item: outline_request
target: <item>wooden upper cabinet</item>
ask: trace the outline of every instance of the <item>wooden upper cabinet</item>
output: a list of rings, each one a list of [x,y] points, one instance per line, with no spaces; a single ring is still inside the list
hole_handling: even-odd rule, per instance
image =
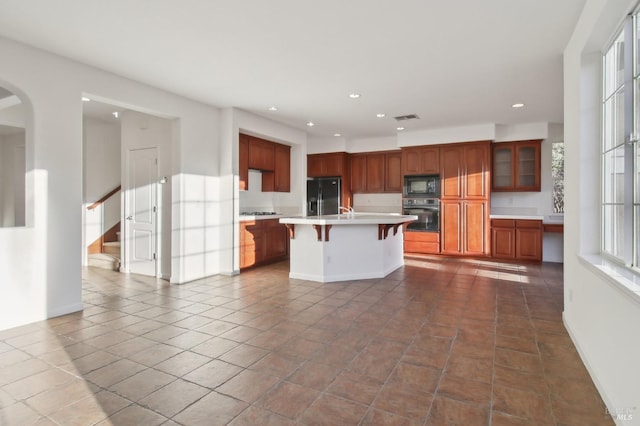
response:
[[[250,137],[249,142],[249,147],[248,168],[253,169],[271,171],[275,171],[275,154],[274,143],[261,139],[253,137]]]
[[[367,183],[366,181],[367,192],[372,193],[383,193],[385,188],[385,154],[369,154],[367,157]]]
[[[291,150],[290,146],[279,144],[275,144],[274,151],[275,149],[275,160],[274,183],[276,192],[290,192],[290,160],[291,156],[290,152]]]
[[[402,170],[402,157],[401,153],[390,153],[385,155],[385,179],[384,192],[402,192],[403,187]]]
[[[436,146],[420,146],[418,147],[412,147],[402,148],[402,175],[438,174],[440,172],[439,159],[440,148]]]
[[[541,140],[529,140],[527,141],[507,142],[495,143],[492,147],[492,191],[509,191],[513,192],[520,191],[524,191],[540,192],[541,158]]]
[[[248,173],[249,169],[261,170],[262,176],[262,192],[290,192],[290,146],[269,141],[240,133],[239,136],[239,190],[249,190],[248,179]]]
[[[486,200],[490,197],[490,141],[481,141],[440,146],[440,155],[441,198],[452,198]]]
[[[402,192],[401,152],[374,152],[350,154],[351,184],[351,191],[354,193],[371,193]]]
[[[490,195],[489,187],[490,179],[490,153],[491,141],[477,142],[463,145],[463,165],[462,170],[464,199],[488,199]]]
[[[312,154],[307,156],[307,177],[342,177],[346,171],[345,163],[347,158],[347,154],[343,152],[336,152],[338,153]]]
[[[351,191],[354,193],[363,193],[367,192],[367,154],[354,154],[350,156],[351,172]]]
[[[463,157],[464,148],[460,145],[448,145],[440,148],[440,166],[441,188],[441,198],[461,198],[463,194],[462,189],[462,185],[463,181],[462,177]]]
[[[248,170],[249,136],[240,133],[239,138],[239,190],[248,190]]]

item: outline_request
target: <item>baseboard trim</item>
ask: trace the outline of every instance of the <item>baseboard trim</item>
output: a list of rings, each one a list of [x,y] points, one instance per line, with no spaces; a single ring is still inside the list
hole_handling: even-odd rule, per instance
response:
[[[49,309],[47,315],[48,319],[81,311],[84,309],[83,302],[73,304],[60,307],[53,309]]]
[[[566,318],[565,312],[563,312],[562,317],[564,325],[575,347],[593,382],[605,404],[610,411],[612,407],[616,407],[606,393],[604,388],[594,370],[585,352],[581,347],[573,331]],[[611,415],[612,419],[616,424],[621,425],[621,423],[617,422],[615,418]],[[613,409],[611,413],[616,412]]]

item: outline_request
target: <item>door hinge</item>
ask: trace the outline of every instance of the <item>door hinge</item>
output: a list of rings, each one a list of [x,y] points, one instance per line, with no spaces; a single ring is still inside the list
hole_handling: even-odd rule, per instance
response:
[[[157,206],[153,206],[152,210],[154,214],[155,213],[157,212]]]
[[[158,159],[156,157],[155,161],[155,165],[159,164],[158,163]]]
[[[153,253],[153,260],[157,260],[157,256],[156,253]]]

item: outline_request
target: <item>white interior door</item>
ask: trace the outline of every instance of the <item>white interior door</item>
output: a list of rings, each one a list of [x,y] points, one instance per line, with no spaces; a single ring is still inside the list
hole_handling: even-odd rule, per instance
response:
[[[153,276],[157,276],[157,181],[157,152],[156,148],[129,150],[128,178],[125,201],[125,227],[126,241],[125,254],[127,262],[127,270],[132,273]]]

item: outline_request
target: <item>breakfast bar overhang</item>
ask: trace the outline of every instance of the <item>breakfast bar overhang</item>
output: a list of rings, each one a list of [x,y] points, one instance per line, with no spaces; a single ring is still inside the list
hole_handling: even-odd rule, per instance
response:
[[[280,222],[288,226],[290,239],[290,278],[322,282],[331,282],[364,279],[382,278],[404,265],[403,252],[403,224],[417,220],[417,216],[411,215],[356,213],[348,214],[281,218]]]

